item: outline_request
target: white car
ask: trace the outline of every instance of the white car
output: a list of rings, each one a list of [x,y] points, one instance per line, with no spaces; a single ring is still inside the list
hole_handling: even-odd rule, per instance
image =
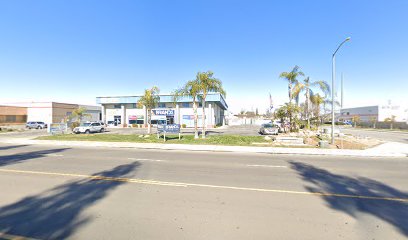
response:
[[[89,122],[85,123],[81,123],[80,126],[77,127],[73,129],[73,132],[77,134],[80,133],[86,133],[86,134],[98,132],[104,132],[104,125],[98,122]]]

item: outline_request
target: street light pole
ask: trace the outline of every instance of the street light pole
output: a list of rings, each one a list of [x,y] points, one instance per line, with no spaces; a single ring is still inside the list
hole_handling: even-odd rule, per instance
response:
[[[331,139],[331,144],[334,144],[334,135],[335,117],[334,106],[335,104],[334,97],[334,93],[335,75],[335,56],[337,52],[343,44],[351,39],[350,37],[347,37],[338,47],[335,51],[332,56],[332,116]]]

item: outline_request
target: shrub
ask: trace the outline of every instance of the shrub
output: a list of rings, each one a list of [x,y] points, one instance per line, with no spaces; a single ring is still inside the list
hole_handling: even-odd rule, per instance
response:
[[[182,128],[186,128],[186,124],[182,124],[181,126]]]
[[[80,125],[80,123],[78,122],[72,122],[71,125],[71,130],[72,130]]]

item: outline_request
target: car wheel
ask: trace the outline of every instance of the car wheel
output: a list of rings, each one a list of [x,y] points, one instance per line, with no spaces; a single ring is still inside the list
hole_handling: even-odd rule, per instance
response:
[[[104,132],[106,130],[103,128],[101,128],[100,133]]]
[[[86,130],[85,133],[86,134],[90,134],[90,130]]]
[[[42,127],[40,126],[38,126],[37,129],[42,129]]]

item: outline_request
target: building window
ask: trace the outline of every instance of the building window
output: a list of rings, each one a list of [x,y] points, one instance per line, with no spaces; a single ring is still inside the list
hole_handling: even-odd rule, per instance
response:
[[[165,108],[166,106],[166,104],[164,103],[159,103],[158,106],[160,108]]]
[[[347,112],[347,116],[348,115],[351,113]]]
[[[182,105],[183,108],[189,108],[190,106],[190,104],[185,102],[183,102]]]
[[[134,109],[138,108],[138,104],[137,103],[133,103],[129,105],[131,106],[128,108]]]
[[[121,105],[119,104],[114,104],[114,108],[116,109],[120,109],[121,107]]]
[[[198,107],[202,107],[202,102],[199,102]]]

